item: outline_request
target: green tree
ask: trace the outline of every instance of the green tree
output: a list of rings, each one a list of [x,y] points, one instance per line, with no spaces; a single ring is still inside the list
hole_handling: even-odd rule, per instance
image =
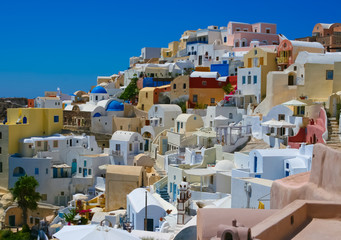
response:
[[[23,213],[23,225],[27,225],[27,213],[28,209],[33,210],[37,209],[37,203],[41,198],[40,194],[34,190],[36,190],[36,189],[39,185],[37,181],[33,176],[28,176],[27,175],[19,177],[18,181],[15,183],[14,188],[10,189],[11,192],[13,196],[13,200],[17,201],[19,207],[22,209]]]
[[[231,83],[226,84],[228,85],[222,87],[222,88],[225,92],[226,94],[230,94],[234,89]]]
[[[131,81],[127,87],[126,87],[125,91],[121,94],[119,98],[125,100],[129,100],[135,98],[138,94],[139,92],[137,87],[137,83],[138,79],[135,73],[135,77],[131,79]]]

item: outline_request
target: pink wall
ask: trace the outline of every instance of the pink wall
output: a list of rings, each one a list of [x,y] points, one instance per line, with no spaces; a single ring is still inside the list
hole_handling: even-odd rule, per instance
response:
[[[323,138],[323,134],[326,130],[326,129],[325,125],[327,120],[326,118],[326,114],[325,109],[321,108],[319,116],[320,117],[315,120],[311,119],[309,125],[305,128],[301,128],[297,134],[297,135],[288,138],[288,145],[293,148],[299,148],[301,143],[303,142],[311,144],[319,143],[323,143],[324,144],[325,142]]]

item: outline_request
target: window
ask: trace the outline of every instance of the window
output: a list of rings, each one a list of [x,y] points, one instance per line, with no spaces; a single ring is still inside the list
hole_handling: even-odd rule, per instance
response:
[[[54,148],[58,148],[58,141],[56,140],[53,141],[53,146]]]
[[[216,57],[216,61],[219,61],[219,57]]]
[[[266,33],[270,33],[270,29],[266,29]]]
[[[215,103],[215,98],[211,98],[211,103]]]
[[[198,102],[198,95],[193,95],[193,102],[196,103]]]
[[[148,98],[148,92],[146,92],[146,98]]]
[[[233,114],[231,113],[229,113],[229,119],[233,119]]]
[[[87,165],[87,163],[85,159],[84,161],[84,167],[88,166]]]
[[[129,147],[129,151],[132,151],[132,144],[130,142]]]
[[[39,168],[35,168],[35,175],[39,175]]]
[[[33,217],[31,215],[29,219],[30,219],[30,224],[33,224]]]
[[[95,98],[96,102],[98,100],[98,96],[96,96]]]
[[[202,85],[205,86],[207,85],[207,82],[206,81],[202,81]]]
[[[326,80],[333,80],[333,70],[326,70]]]
[[[88,169],[88,174],[91,175],[91,169]]]
[[[224,40],[225,44],[227,41],[227,37],[225,35]]]
[[[82,169],[83,168],[79,167],[79,173],[82,173]]]
[[[176,89],[176,84],[173,84],[173,89]]]
[[[248,76],[248,84],[251,84],[251,76]]]
[[[142,152],[143,148],[143,143],[140,143],[140,149]]]
[[[43,201],[47,201],[47,194],[41,194],[41,200]]]
[[[61,196],[64,196],[64,192],[61,192]]]
[[[54,117],[54,122],[57,123],[59,122],[59,116],[57,115],[55,116]]]
[[[48,174],[48,168],[46,168],[46,174]]]
[[[2,132],[0,132],[0,139],[2,139]]]
[[[116,144],[116,151],[120,151],[120,144]]]
[[[289,163],[286,163],[286,168],[289,169]]]
[[[253,84],[257,84],[257,75],[254,75],[253,78]]]
[[[0,154],[2,154],[2,147],[0,147]]]
[[[183,84],[183,89],[186,89],[186,83]]]
[[[297,71],[297,66],[294,66],[294,71]]]
[[[181,128],[183,128],[183,122],[181,122]]]
[[[246,77],[244,76],[242,76],[242,84],[246,84]]]
[[[0,163],[0,173],[4,172],[3,171],[3,166],[1,161]]]

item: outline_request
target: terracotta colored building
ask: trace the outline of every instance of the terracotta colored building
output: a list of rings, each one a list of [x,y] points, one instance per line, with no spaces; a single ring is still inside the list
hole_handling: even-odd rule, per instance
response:
[[[312,36],[310,37],[306,37],[297,39],[297,40],[311,42],[318,42],[322,44],[327,52],[341,52],[341,23],[335,23],[329,24],[321,23],[317,23],[314,27],[312,32]]]
[[[223,100],[225,92],[222,87],[227,85],[228,82],[227,77],[221,78],[220,77],[218,72],[196,72],[191,73],[189,80],[189,93],[188,108],[211,106],[215,106],[217,101]]]
[[[278,68],[279,66],[279,70],[283,70],[290,66],[290,65],[294,63],[300,51],[305,51],[313,53],[324,53],[324,48],[322,44],[315,42],[293,41],[286,39],[282,41],[278,47],[277,54],[277,59],[276,57]]]

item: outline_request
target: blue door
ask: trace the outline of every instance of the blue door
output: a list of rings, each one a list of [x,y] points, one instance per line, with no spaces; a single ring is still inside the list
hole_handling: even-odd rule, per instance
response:
[[[72,175],[77,172],[77,161],[74,159],[72,163]]]
[[[58,172],[57,168],[53,168],[53,178],[57,178],[58,174]]]
[[[174,183],[173,186],[173,200],[176,201],[177,195],[177,184]]]
[[[87,175],[87,169],[84,168],[83,171],[83,177],[86,177]]]

